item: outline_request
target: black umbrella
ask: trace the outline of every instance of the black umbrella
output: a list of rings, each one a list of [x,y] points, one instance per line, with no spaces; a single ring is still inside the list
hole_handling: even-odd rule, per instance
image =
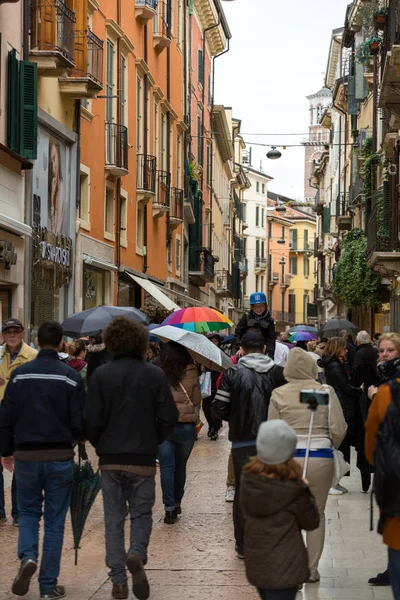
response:
[[[358,331],[358,327],[353,323],[343,318],[333,318],[328,320],[319,332],[321,336],[329,338],[331,337],[338,336],[343,329],[351,333]]]
[[[98,306],[98,307],[90,309],[71,315],[64,320],[62,324],[64,335],[75,338],[83,336],[96,335],[102,331],[112,320],[114,317],[121,316],[129,318],[139,323],[148,324],[149,320],[145,314],[136,308],[130,307]]]
[[[100,476],[99,469],[95,474],[89,461],[85,461],[82,465],[82,447],[79,443],[79,463],[74,465],[74,471],[70,509],[75,551],[75,565],[77,565],[79,545],[82,537],[83,531],[88,515],[100,489]]]

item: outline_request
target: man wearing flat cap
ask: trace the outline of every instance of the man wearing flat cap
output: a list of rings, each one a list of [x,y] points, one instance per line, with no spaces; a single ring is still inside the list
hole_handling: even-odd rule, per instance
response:
[[[6,388],[14,370],[23,364],[32,360],[37,356],[38,352],[34,349],[24,342],[24,327],[20,320],[15,318],[10,318],[3,322],[2,331],[4,342],[1,353],[0,376],[0,404],[3,400]],[[3,466],[0,459],[0,525],[6,523],[4,489]],[[11,493],[12,497],[12,516],[14,526],[18,526],[18,510],[17,506],[15,478],[13,477]]]

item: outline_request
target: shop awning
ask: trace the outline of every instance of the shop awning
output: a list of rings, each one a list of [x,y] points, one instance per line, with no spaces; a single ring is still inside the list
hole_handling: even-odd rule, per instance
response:
[[[82,256],[83,260],[84,263],[91,266],[101,269],[112,271],[116,271],[118,270],[117,266],[102,259],[97,258],[84,253]]]
[[[128,275],[139,285],[147,292],[165,308],[168,310],[176,310],[180,308],[177,304],[170,299],[160,288],[153,283],[147,279],[135,276],[130,273],[126,271],[127,276]]]

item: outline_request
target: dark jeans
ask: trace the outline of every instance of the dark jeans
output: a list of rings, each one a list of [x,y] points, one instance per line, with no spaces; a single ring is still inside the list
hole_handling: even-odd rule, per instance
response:
[[[178,423],[174,430],[162,444],[158,447],[158,455],[160,466],[160,471],[163,502],[167,511],[173,511],[176,505],[180,505],[183,497],[186,479],[186,465],[194,445],[196,433],[194,423]]]
[[[106,565],[110,570],[109,575],[114,585],[127,583],[126,564],[127,554],[125,548],[124,528],[126,512],[126,505],[128,502],[131,522],[130,538],[128,554],[137,553],[145,565],[147,561],[147,549],[149,544],[152,527],[152,510],[155,500],[155,476],[141,476],[126,472],[118,471],[103,471],[101,475],[101,485],[104,509],[106,554]]]
[[[16,478],[14,473],[12,477],[11,493],[12,505],[12,509],[11,513],[13,520],[19,517],[18,510],[17,498],[16,485]],[[1,454],[0,457],[0,517],[6,516],[5,507],[5,497],[4,484],[3,467],[1,463]]]
[[[209,429],[212,430],[217,431],[222,428],[222,420],[215,417],[212,410],[211,406],[215,396],[216,392],[212,392],[214,393],[208,398],[203,399],[202,406],[204,414],[208,423]]]
[[[232,448],[232,455],[235,478],[235,497],[233,505],[233,516],[235,540],[239,550],[243,552],[244,544],[244,523],[242,513],[239,506],[241,474],[243,467],[248,463],[250,458],[256,454],[256,446],[255,445],[238,448]]]
[[[73,460],[52,462],[15,462],[15,474],[17,481],[17,492],[19,512],[19,533],[18,556],[21,561],[27,558],[37,561],[39,553],[39,529],[40,519],[44,514],[44,535],[40,573],[38,578],[41,594],[49,593],[57,583],[59,574],[64,532],[65,518],[70,504],[73,474]]]
[[[389,563],[389,569],[390,581],[392,588],[394,600],[400,600],[400,551],[388,547]]]
[[[345,460],[349,465],[351,461],[351,447],[350,438],[347,434],[346,436],[339,447],[339,449],[343,454]],[[350,476],[350,471],[349,471],[344,475],[346,476]]]
[[[292,587],[292,588],[273,590],[262,589],[258,588],[258,592],[262,600],[295,600],[298,591],[297,587]]]

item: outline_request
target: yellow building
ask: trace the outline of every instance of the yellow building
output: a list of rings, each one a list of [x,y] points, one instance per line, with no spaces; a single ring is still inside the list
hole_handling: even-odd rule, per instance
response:
[[[317,322],[317,308],[314,297],[316,278],[316,260],[314,256],[314,247],[316,235],[316,216],[302,209],[288,206],[284,217],[292,222],[292,226],[289,231],[289,274],[291,278],[289,290],[289,313],[293,316],[292,320],[297,324],[302,324],[306,323],[313,324]]]

